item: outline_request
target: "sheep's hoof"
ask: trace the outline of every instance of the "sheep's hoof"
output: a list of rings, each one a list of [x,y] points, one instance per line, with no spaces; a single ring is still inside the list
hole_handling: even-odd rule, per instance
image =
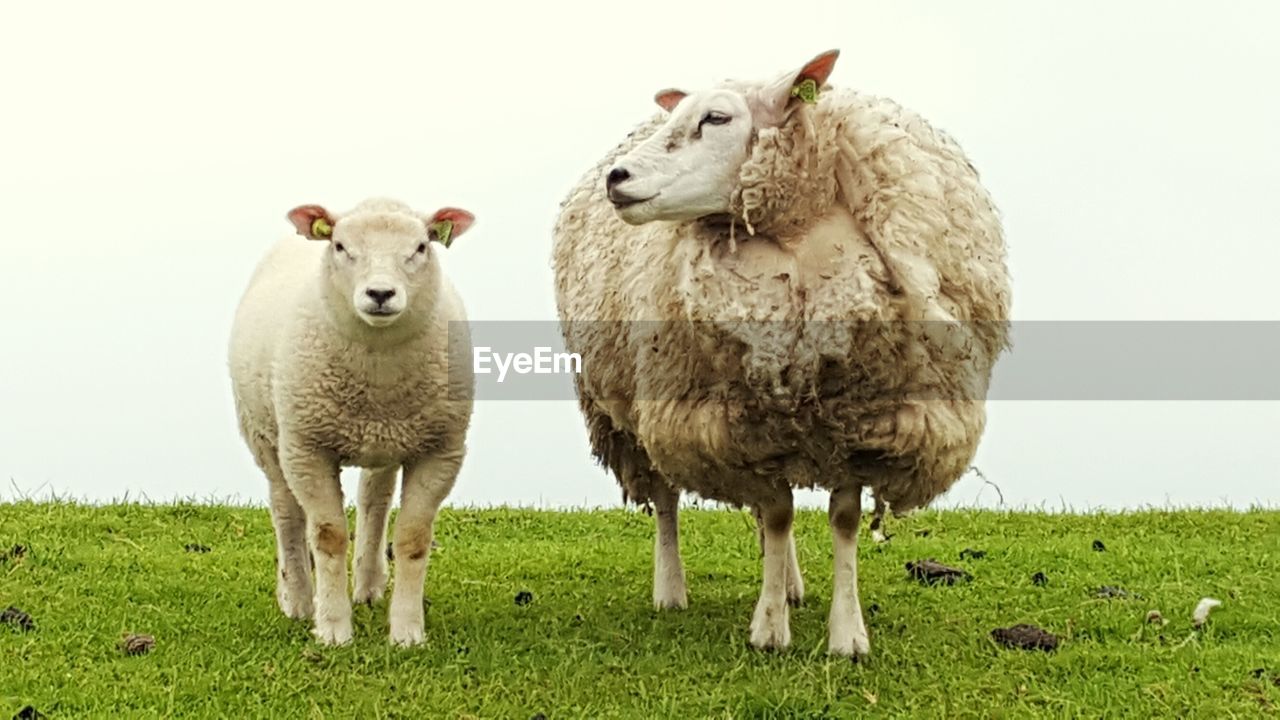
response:
[[[420,625],[407,627],[392,627],[390,635],[390,641],[392,645],[399,647],[412,647],[421,644],[424,639],[423,627]]]
[[[318,623],[312,632],[320,644],[329,646],[344,645],[351,641],[353,634],[351,621],[348,617],[345,622],[339,621],[324,623]]]
[[[313,609],[310,597],[306,596],[296,599],[287,590],[279,589],[277,593],[278,605],[285,616],[291,619],[298,620],[309,619],[313,614]]]
[[[653,602],[655,610],[682,610],[687,609],[688,605],[687,593],[683,587],[676,590],[669,590],[661,591],[656,588],[653,597]]]
[[[870,652],[870,643],[865,624],[859,615],[854,618],[844,619],[834,619],[831,624],[829,639],[828,653],[833,656],[850,657],[856,662],[867,657]]]
[[[855,663],[868,659],[870,652],[869,640],[864,636],[858,638],[848,638],[841,641],[832,638],[829,644],[828,653],[833,656],[840,657],[850,657]]]
[[[383,599],[385,592],[385,583],[383,584],[375,584],[369,587],[357,586],[353,596],[353,602],[372,606]]]
[[[755,648],[761,650],[782,650],[789,646],[791,639],[789,625],[788,607],[785,602],[774,606],[761,601],[757,606],[751,625],[750,643]]]

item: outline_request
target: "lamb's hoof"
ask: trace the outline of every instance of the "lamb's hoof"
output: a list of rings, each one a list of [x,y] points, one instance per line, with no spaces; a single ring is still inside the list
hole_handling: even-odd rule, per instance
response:
[[[843,638],[830,637],[828,652],[831,656],[841,657],[850,657],[855,663],[865,660],[870,655],[870,645],[868,637],[864,634],[859,636],[851,636]]]
[[[789,646],[791,639],[789,625],[789,618],[788,607],[786,603],[782,603],[775,605],[762,602],[757,605],[750,628],[751,632],[750,642],[753,647],[760,650],[782,650]]]
[[[323,645],[334,646],[348,644],[352,639],[353,633],[351,620],[348,616],[345,621],[340,620],[328,622],[318,622],[313,630],[314,635],[319,643]]]
[[[829,640],[828,653],[833,656],[849,657],[856,661],[866,658],[870,652],[870,642],[865,623],[862,617],[860,609],[848,614],[840,612],[838,607],[829,620]]]
[[[787,605],[794,607],[799,607],[804,606],[804,583],[787,586]]]
[[[358,584],[353,595],[353,601],[371,606],[382,600],[385,594],[386,584],[385,580],[380,584],[373,584],[368,587]]]
[[[298,620],[309,619],[313,614],[313,608],[310,596],[306,595],[296,599],[288,590],[278,589],[277,594],[278,605],[285,616],[291,619]]]
[[[682,588],[677,591],[673,591],[661,592],[655,589],[653,600],[655,610],[682,610],[687,609],[688,605],[687,592]]]
[[[412,647],[421,644],[424,639],[424,632],[422,624],[393,624],[390,633],[390,641],[392,645],[399,647]]]

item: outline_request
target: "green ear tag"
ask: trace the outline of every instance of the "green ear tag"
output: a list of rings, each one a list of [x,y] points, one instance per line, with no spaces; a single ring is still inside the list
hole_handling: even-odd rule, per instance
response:
[[[806,78],[792,88],[791,95],[798,98],[803,102],[807,104],[815,104],[818,98],[819,92],[817,84],[815,80],[811,78]]]
[[[453,222],[448,220],[441,220],[431,224],[430,229],[435,233],[437,241],[447,248],[451,245],[452,237]]]
[[[331,237],[333,229],[325,218],[319,217],[311,223],[311,233],[314,237],[321,238],[326,238]]]

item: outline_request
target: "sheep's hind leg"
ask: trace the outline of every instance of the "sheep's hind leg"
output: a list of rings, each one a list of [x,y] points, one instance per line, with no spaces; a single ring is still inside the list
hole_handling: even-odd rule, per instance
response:
[[[362,471],[359,488],[356,522],[356,544],[354,554],[354,602],[372,604],[384,596],[388,580],[388,564],[385,549],[388,515],[396,485],[398,466],[384,468],[366,469]]]
[[[782,649],[790,644],[789,618],[786,585],[791,552],[790,541],[793,518],[793,502],[790,488],[785,488],[773,499],[759,505],[758,511],[760,518],[764,549],[762,590],[751,623],[751,644],[758,649]]]
[[[409,646],[421,643],[424,637],[424,611],[423,607],[424,585],[436,518],[439,508],[453,487],[464,453],[460,448],[438,456],[420,459],[405,466],[400,510],[394,531],[395,578],[390,607],[390,640],[394,645]]]
[[[835,490],[831,495],[829,509],[829,521],[832,531],[834,550],[833,592],[829,620],[829,653],[833,655],[861,657],[869,654],[870,644],[859,601],[857,581],[857,537],[861,511],[861,487],[855,486]]]
[[[800,607],[803,603],[805,588],[802,575],[799,567],[793,528],[788,533],[788,562],[786,580],[787,602],[794,607]],[[757,508],[754,512],[757,525],[757,536],[763,555],[764,549],[764,527],[760,513]]]
[[[281,455],[281,464],[290,489],[307,516],[307,535],[315,563],[314,634],[321,644],[341,646],[352,639],[352,610],[348,592],[347,562],[348,534],[337,462],[332,458],[305,451],[289,451],[287,443]]]
[[[287,485],[278,460],[277,450],[264,444],[254,445],[255,459],[268,479],[270,507],[277,544],[276,595],[279,608],[288,618],[303,619],[311,617],[313,611],[311,566],[306,539],[306,515]]]
[[[686,581],[679,548],[678,511],[680,491],[670,487],[664,480],[654,479],[651,499],[655,509],[656,527],[654,554],[653,601],[655,609],[684,609],[688,606]]]

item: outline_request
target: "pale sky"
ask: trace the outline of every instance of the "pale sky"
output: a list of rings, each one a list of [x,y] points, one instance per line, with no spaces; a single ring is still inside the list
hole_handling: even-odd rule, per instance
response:
[[[701,87],[726,77],[769,77],[831,47],[843,50],[831,82],[895,98],[959,139],[1005,215],[1018,320],[1280,320],[1280,245],[1273,208],[1280,191],[1280,95],[1274,92],[1280,7],[1268,2],[886,3],[792,1],[708,3],[660,0],[628,5],[596,2],[502,3],[5,3],[0,9],[0,218],[0,303],[6,309],[0,356],[0,498],[54,492],[97,501],[129,496],[265,499],[265,484],[237,434],[224,357],[231,316],[261,253],[289,229],[283,214],[297,204],[320,203],[342,211],[368,196],[389,194],[425,210],[455,204],[475,212],[477,224],[447,252],[447,269],[475,320],[554,320],[549,234],[561,199],[582,174],[653,109],[652,93],[668,86]],[[1003,402],[995,402],[976,463],[1013,506],[1075,507],[1280,503],[1280,402]],[[617,505],[618,488],[590,459],[583,425],[572,402],[479,402],[453,504]],[[969,477],[941,503],[992,505],[995,492]]]

